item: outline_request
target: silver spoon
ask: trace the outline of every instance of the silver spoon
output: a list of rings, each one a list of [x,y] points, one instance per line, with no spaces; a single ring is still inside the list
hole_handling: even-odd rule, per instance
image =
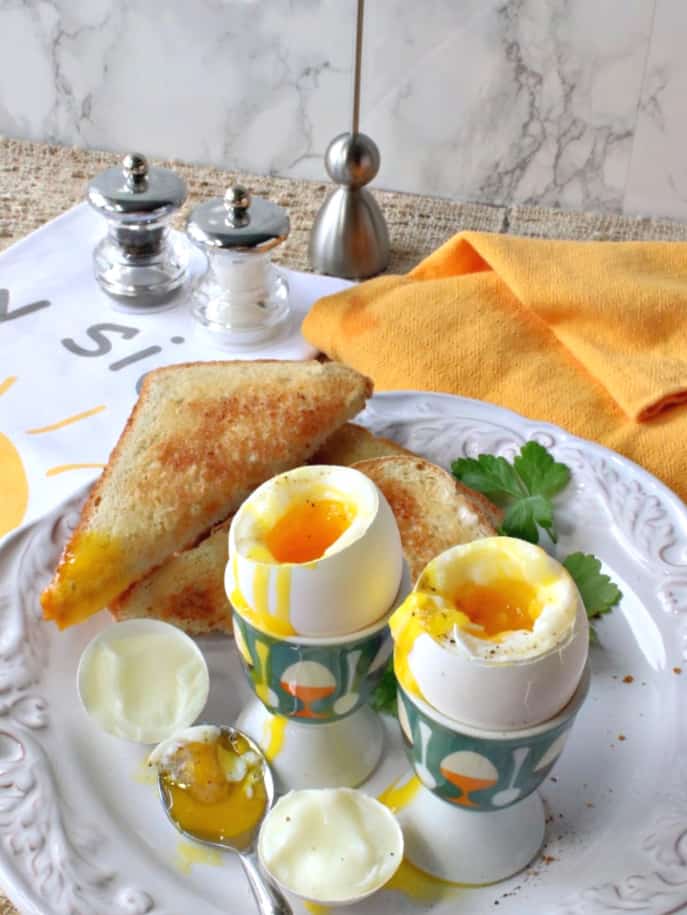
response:
[[[229,840],[213,841],[198,836],[181,828],[171,815],[168,793],[165,789],[162,774],[158,774],[158,789],[163,808],[168,818],[173,825],[184,837],[205,845],[236,853],[247,877],[259,911],[260,915],[293,915],[291,907],[280,891],[267,881],[260,870],[256,849],[256,840],[262,820],[272,805],[274,797],[274,783],[272,773],[259,746],[245,733],[236,729],[222,726],[220,731],[229,737],[240,736],[247,742],[251,750],[261,759],[263,766],[263,778],[266,795],[266,806],[264,815],[256,824],[251,832],[242,837],[245,841],[240,845],[233,845]]]

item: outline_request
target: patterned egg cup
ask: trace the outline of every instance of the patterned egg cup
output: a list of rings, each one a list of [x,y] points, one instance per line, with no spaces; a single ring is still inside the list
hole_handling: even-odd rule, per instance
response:
[[[277,637],[265,633],[234,611],[234,632],[243,667],[253,691],[269,712],[309,725],[340,721],[353,713],[367,703],[382,674],[391,652],[391,646],[386,617],[359,633],[335,638]]]
[[[538,852],[544,837],[544,809],[536,790],[546,777],[562,752],[571,728],[589,690],[590,670],[588,662],[571,702],[555,716],[537,726],[515,731],[486,731],[463,725],[438,712],[426,703],[399,687],[398,716],[409,759],[421,786],[411,802],[399,815],[405,829],[407,854],[417,866],[443,879],[470,884],[491,883],[509,876],[525,867]]]
[[[296,636],[278,637],[263,632],[234,609],[234,633],[243,668],[255,697],[241,713],[236,726],[250,734],[262,747],[268,757],[281,790],[293,788],[355,786],[364,781],[376,766],[382,752],[383,732],[381,721],[367,704],[392,652],[392,643],[388,628],[389,613],[370,627],[346,636],[318,638]],[[279,731],[283,737],[277,744],[273,736]]]

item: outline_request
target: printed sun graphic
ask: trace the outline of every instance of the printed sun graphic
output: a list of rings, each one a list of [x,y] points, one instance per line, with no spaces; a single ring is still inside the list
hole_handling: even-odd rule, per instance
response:
[[[2,487],[0,501],[0,538],[20,525],[25,517],[29,501],[29,480],[18,446],[10,440],[8,436],[0,432],[0,479]],[[27,435],[40,435],[52,432],[65,426],[83,420],[104,410],[105,406],[99,406],[62,419],[49,425],[26,430]],[[49,468],[44,472],[48,478],[71,470],[101,468],[103,464],[85,463],[60,464]],[[18,380],[16,376],[10,376],[0,381],[0,396],[7,394]]]

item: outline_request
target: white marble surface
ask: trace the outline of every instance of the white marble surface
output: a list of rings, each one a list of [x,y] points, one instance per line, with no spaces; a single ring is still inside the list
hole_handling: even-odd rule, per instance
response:
[[[687,55],[684,50],[687,39],[687,2],[683,0],[656,0],[654,27],[641,95],[625,204],[626,210],[631,213],[649,213],[687,220]]]
[[[687,220],[687,155],[682,154],[687,63],[682,47],[687,31],[687,0],[392,0],[367,0],[361,127],[377,141],[383,156],[377,186],[498,204],[531,203],[610,212],[626,211],[670,215]],[[352,42],[355,0],[149,0],[0,0],[0,134],[122,150],[136,148],[146,153],[315,179],[325,178],[321,157],[329,140],[349,124]]]

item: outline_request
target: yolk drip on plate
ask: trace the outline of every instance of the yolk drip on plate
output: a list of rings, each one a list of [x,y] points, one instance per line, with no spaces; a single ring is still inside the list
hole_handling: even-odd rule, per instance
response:
[[[332,499],[300,501],[291,506],[265,535],[265,543],[275,560],[282,563],[304,563],[320,558],[325,552],[344,532],[349,526],[355,514],[355,509],[347,503]]]
[[[211,841],[229,840],[239,846],[248,838],[265,812],[267,801],[261,761],[242,736],[221,734],[216,741],[183,743],[161,768],[162,781],[168,799],[171,818],[185,831],[200,838]]]

